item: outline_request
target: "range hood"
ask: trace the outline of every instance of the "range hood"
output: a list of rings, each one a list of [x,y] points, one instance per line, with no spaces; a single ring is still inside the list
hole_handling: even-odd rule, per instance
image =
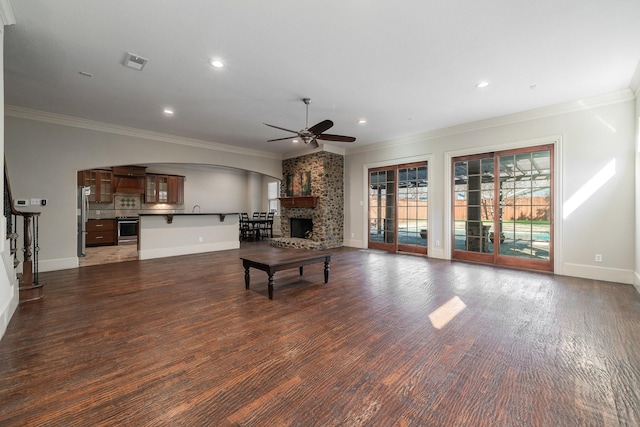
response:
[[[137,194],[144,194],[144,178],[140,177],[136,177],[114,176],[115,186],[114,193]]]
[[[145,194],[145,168],[137,166],[122,166],[120,167],[113,167],[114,183],[114,193],[135,194]]]

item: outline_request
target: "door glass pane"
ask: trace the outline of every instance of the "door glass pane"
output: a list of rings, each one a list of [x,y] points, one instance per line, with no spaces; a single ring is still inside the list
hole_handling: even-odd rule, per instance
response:
[[[454,162],[454,192],[453,196],[454,204],[454,249],[460,251],[493,253],[493,245],[490,238],[493,232],[494,210],[494,161],[492,157]]]
[[[100,186],[100,198],[101,202],[108,202],[112,201],[112,178],[111,172],[99,172]]]
[[[165,176],[160,176],[162,177],[158,177],[158,186],[157,190],[158,192],[158,196],[157,201],[160,203],[167,203],[168,201],[168,178]]]
[[[550,222],[551,204],[551,155],[549,150],[501,156],[499,157],[500,171],[500,205],[501,213],[500,230],[501,242],[499,251],[500,255],[546,260],[550,260],[551,226]]]
[[[395,244],[395,226],[394,222],[395,214],[395,170],[387,170],[385,171],[371,171],[369,174],[369,220],[370,226],[369,241],[372,242]]]
[[[399,181],[398,184],[397,213],[398,219],[398,244],[403,245],[427,247],[427,230],[428,226],[427,221],[427,165],[423,166],[399,167],[398,172]]]

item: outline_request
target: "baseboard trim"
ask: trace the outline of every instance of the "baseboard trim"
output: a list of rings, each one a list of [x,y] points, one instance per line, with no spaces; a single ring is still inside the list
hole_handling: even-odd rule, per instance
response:
[[[79,265],[79,260],[76,256],[72,258],[68,258],[45,260],[39,260],[39,270],[40,272],[61,270],[73,268],[77,268]]]
[[[5,306],[0,314],[0,340],[4,335],[5,333],[10,321],[18,306],[19,302],[19,292],[17,284],[10,286],[13,291],[10,299]]]
[[[596,267],[588,265],[569,263],[564,263],[563,268],[563,275],[590,279],[607,281],[634,285],[634,272],[630,270],[601,267]]]

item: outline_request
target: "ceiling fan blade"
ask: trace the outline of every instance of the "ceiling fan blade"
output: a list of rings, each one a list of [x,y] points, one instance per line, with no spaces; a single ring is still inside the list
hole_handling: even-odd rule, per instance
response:
[[[325,120],[321,122],[320,122],[308,129],[311,132],[315,135],[318,135],[322,133],[330,128],[334,125],[332,121],[330,120]]]
[[[273,125],[268,124],[266,123],[262,123],[270,127],[285,131],[287,131],[293,133],[298,134],[298,131],[295,131],[288,129]]]
[[[267,140],[267,142],[271,142],[285,140],[289,140],[295,138],[294,136],[289,136],[291,137],[287,137],[274,139]]]
[[[309,142],[309,146],[314,149],[319,147],[317,146],[319,146],[316,138],[315,138]]]
[[[355,137],[327,134],[319,134],[321,135],[317,135],[317,139],[332,141],[341,142],[353,142],[357,139]]]

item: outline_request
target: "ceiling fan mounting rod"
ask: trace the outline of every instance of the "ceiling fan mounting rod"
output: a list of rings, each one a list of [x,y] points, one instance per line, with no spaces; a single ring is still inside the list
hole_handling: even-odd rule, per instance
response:
[[[308,129],[308,107],[311,101],[311,99],[309,98],[304,98],[302,99],[306,106],[306,115],[305,130]]]

